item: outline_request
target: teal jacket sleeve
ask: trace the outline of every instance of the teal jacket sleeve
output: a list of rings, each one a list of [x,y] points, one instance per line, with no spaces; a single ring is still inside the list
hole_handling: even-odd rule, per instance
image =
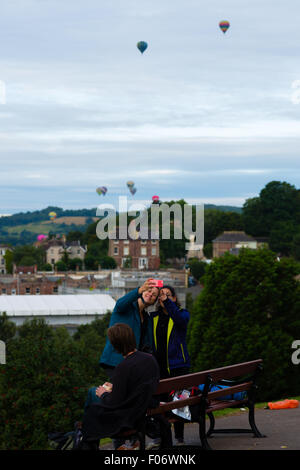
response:
[[[137,288],[117,300],[115,307],[115,312],[120,313],[125,313],[134,301],[137,301],[138,297],[139,297],[138,288]]]

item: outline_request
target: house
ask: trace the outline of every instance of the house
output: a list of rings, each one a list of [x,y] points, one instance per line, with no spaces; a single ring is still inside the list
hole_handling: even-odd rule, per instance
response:
[[[225,232],[212,241],[213,247],[213,257],[218,257],[222,256],[226,252],[230,252],[237,255],[240,248],[245,247],[253,249],[257,249],[258,245],[257,240],[242,231],[224,231]]]
[[[69,243],[65,241],[65,236],[61,239],[54,238],[49,240],[45,246],[46,256],[46,263],[50,264],[53,266],[62,259],[66,253],[70,259],[80,258],[83,262],[87,251],[87,246],[81,246],[80,241],[73,241]]]
[[[109,239],[109,245],[108,256],[114,258],[119,268],[126,268],[150,270],[158,270],[160,265],[159,244],[159,239],[151,239],[151,232],[149,237],[146,239],[141,239],[139,232],[136,232],[136,236],[135,239],[130,238],[124,239],[119,238],[119,233],[116,229],[116,238],[112,239]]]
[[[70,259],[80,258],[83,262],[87,251],[87,246],[84,247],[80,245],[80,241],[79,240],[77,241],[73,241],[66,245],[66,251]]]

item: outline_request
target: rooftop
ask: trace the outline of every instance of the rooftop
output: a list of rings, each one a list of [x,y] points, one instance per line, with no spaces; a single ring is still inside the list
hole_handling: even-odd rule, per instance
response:
[[[241,231],[224,231],[221,235],[214,239],[213,242],[235,242],[252,241],[256,241],[254,238],[246,234],[245,232]]]

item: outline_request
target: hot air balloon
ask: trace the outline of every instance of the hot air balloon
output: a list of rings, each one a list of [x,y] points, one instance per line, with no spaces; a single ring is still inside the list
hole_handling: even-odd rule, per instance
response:
[[[134,182],[132,181],[128,181],[127,184],[128,188],[130,188],[134,187]]]
[[[220,29],[222,30],[224,34],[225,34],[228,29],[230,26],[230,25],[229,21],[228,21],[224,20],[226,21],[221,21],[219,24]]]
[[[37,236],[37,241],[42,241],[46,239],[48,237],[46,236],[47,235],[41,234]]]
[[[145,50],[146,50],[148,46],[147,42],[143,41],[139,41],[137,44],[137,48],[139,49],[142,54],[143,54]]]
[[[155,195],[153,195],[152,198],[152,200],[154,203],[159,202],[159,196]]]
[[[103,186],[102,187],[98,187],[96,190],[96,191],[100,196],[101,194],[105,195],[107,191],[107,188]]]
[[[48,212],[50,213],[48,214],[50,218],[50,220],[54,220],[56,218],[57,214],[55,212],[51,211],[52,212]]]

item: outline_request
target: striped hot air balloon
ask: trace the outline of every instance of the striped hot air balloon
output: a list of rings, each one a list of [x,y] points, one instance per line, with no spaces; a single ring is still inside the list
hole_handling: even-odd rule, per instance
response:
[[[219,25],[220,29],[223,31],[224,35],[228,29],[230,26],[230,25],[229,21],[225,20],[221,21],[220,21]]]

